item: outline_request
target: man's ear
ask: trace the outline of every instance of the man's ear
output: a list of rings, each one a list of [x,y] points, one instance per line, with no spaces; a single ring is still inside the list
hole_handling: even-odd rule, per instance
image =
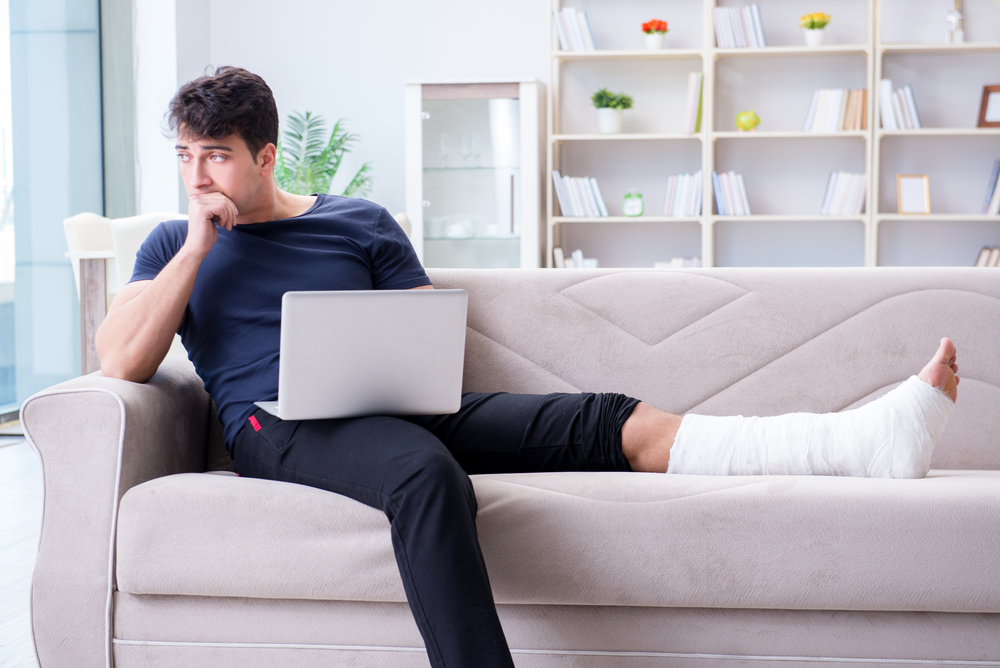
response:
[[[268,143],[262,148],[260,150],[257,157],[257,162],[261,169],[262,173],[273,173],[276,163],[276,146],[272,143]]]

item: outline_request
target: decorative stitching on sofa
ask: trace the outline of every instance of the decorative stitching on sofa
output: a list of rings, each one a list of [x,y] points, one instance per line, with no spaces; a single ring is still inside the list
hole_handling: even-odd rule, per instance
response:
[[[523,649],[511,648],[511,654],[520,655],[580,656],[634,658],[682,658],[728,660],[816,662],[821,663],[837,662],[846,663],[908,664],[936,666],[940,665],[969,666],[1000,666],[1000,661],[904,659],[762,655],[749,655],[638,651],[533,649]],[[402,652],[425,652],[424,648],[418,647],[276,643],[201,642],[197,641],[149,641],[123,640],[114,638],[114,644],[126,646],[202,647],[217,648],[301,649],[347,651]]]
[[[467,325],[467,330],[481,336],[490,342],[495,344],[504,350],[543,371],[555,378],[570,385],[575,391],[580,391],[574,384],[538,363],[524,356],[485,334]]]
[[[724,493],[734,490],[742,490],[751,486],[764,485],[772,481],[772,475],[758,481],[750,481],[740,484],[718,489],[707,490],[686,495],[669,498],[644,501],[639,501],[632,499],[624,500],[600,499],[532,485],[521,482],[513,482],[506,480],[492,480],[497,484],[528,488],[540,493],[546,493],[591,501],[598,503],[623,504],[631,505],[669,503],[675,501],[681,501],[704,495]],[[661,474],[649,474],[653,475],[663,475]]]
[[[106,668],[112,668],[113,619],[114,563],[116,540],[117,518],[119,508],[121,475],[126,416],[124,403],[120,396],[109,390],[101,388],[82,388],[80,389],[68,389],[55,392],[41,392],[30,397],[22,404],[19,418],[24,425],[24,412],[26,407],[36,399],[44,397],[89,392],[105,393],[114,398],[118,404],[121,416],[112,512],[110,537],[105,626],[106,624]],[[25,429],[25,437],[44,465],[44,460],[39,450],[33,441],[27,429]],[[44,499],[43,501],[43,519],[44,517]],[[29,606],[29,616],[31,611]]]

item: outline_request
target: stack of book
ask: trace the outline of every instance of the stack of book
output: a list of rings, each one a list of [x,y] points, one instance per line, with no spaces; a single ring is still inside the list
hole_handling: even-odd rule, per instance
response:
[[[1000,247],[984,247],[981,250],[974,266],[977,267],[1000,267]]]
[[[562,269],[565,268],[576,268],[595,269],[600,267],[598,258],[584,258],[582,250],[578,249],[572,252],[571,256],[565,257],[562,247],[555,247],[553,250],[553,262],[554,268]]]
[[[712,172],[713,188],[719,216],[747,216],[751,215],[745,186],[742,174],[731,172],[720,173]]]
[[[997,215],[1000,211],[1000,187],[998,187],[998,175],[1000,175],[1000,158],[994,162],[988,185],[982,209],[982,213],[986,215]]]
[[[561,176],[559,170],[553,170],[552,175],[554,188],[562,215],[566,217],[608,217],[609,213],[596,179],[588,177],[577,177]]]
[[[594,51],[595,47],[592,33],[586,11],[578,11],[573,8],[566,7],[558,11],[553,11],[553,20],[560,45],[561,51]]]
[[[730,7],[713,7],[713,13],[718,47],[727,49],[738,48],[764,48],[766,43],[758,4],[754,4],[742,8]]]
[[[906,129],[921,129],[921,124],[912,87],[908,85],[893,92],[892,81],[888,79],[883,79],[880,84],[879,93],[880,112],[883,129],[889,130]]]
[[[662,215],[669,217],[683,217],[700,216],[702,212],[702,195],[703,187],[701,170],[691,174],[681,174],[668,176],[667,180],[666,193]]]
[[[654,262],[654,268],[658,269],[671,268],[698,268],[702,267],[702,261],[701,257],[676,257],[666,262]]]
[[[815,92],[807,114],[803,128],[803,132],[829,132],[863,130],[867,129],[867,89],[820,89]]]
[[[859,174],[836,171],[831,173],[820,213],[825,216],[844,216],[861,215],[864,206],[867,184],[867,180],[865,174]]]
[[[694,134],[700,131],[700,127],[702,118],[703,74],[700,72],[691,72],[689,75],[689,84],[687,97],[685,123],[684,130],[684,134]]]

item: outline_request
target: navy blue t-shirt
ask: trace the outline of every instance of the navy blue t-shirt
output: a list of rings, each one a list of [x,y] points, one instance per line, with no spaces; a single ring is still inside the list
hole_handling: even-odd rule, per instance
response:
[[[220,227],[216,243],[203,260],[179,332],[192,362],[217,406],[227,448],[255,409],[252,402],[277,400],[281,299],[286,291],[404,289],[431,284],[404,232],[384,208],[365,200],[320,194],[312,207],[300,216],[283,220],[236,226],[229,232]],[[187,220],[168,221],[157,226],[139,248],[131,281],[152,280],[182,247],[187,235]]]

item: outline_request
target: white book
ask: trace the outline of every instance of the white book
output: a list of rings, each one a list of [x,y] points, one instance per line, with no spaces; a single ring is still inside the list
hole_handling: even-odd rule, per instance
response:
[[[840,102],[837,117],[836,127],[833,129],[836,131],[842,131],[846,129],[845,125],[848,109],[848,103],[850,96],[850,91],[842,88],[839,92],[839,98]]]
[[[836,206],[841,192],[843,177],[843,173],[837,170],[833,175],[833,182],[830,201],[828,206],[826,215],[833,216],[839,215]]]
[[[896,119],[902,128],[908,129],[912,129],[912,122],[908,114],[907,105],[900,88],[894,91],[893,96],[894,111],[896,112]]]
[[[553,247],[553,264],[554,268],[560,269],[565,268],[565,261],[563,249],[560,247]]]
[[[867,187],[867,179],[866,174],[857,174],[857,194],[853,214],[856,215],[860,215],[864,209]]]
[[[593,191],[602,217],[609,217],[609,212],[596,178],[591,177],[590,180]]]
[[[814,132],[821,132],[825,125],[825,117],[826,117],[830,94],[829,89],[820,89],[816,110],[811,130]]]
[[[584,258],[583,253],[581,249],[577,249],[571,253],[573,262],[575,268],[584,268]]]
[[[666,184],[663,207],[662,208],[662,216],[670,216],[672,208],[672,192],[677,178],[673,175],[669,175],[666,180]]]
[[[820,214],[825,216],[830,215],[829,209],[836,180],[836,172],[831,171],[820,212]]]
[[[735,46],[738,48],[746,48],[747,44],[745,38],[745,34],[742,23],[742,16],[740,10],[737,8],[728,8],[729,13],[734,33],[735,41]]]
[[[815,90],[812,100],[808,109],[803,127],[803,132],[808,132],[812,131],[812,123],[815,116],[820,90]]]
[[[831,89],[830,94],[830,101],[828,111],[826,118],[825,132],[836,132],[841,108],[844,90],[840,89]]]
[[[742,15],[743,23],[750,48],[759,48],[759,44],[757,42],[757,35],[754,26],[752,11],[749,6],[744,6],[742,9]]]
[[[893,109],[892,98],[893,98],[892,83],[890,79],[884,79],[880,82],[879,91],[879,109],[883,129],[890,130],[895,130],[899,129]]]
[[[582,213],[582,205],[578,200],[576,190],[573,186],[571,177],[567,176],[562,177],[564,188],[567,194],[570,206],[570,212],[565,215],[571,217],[581,217],[585,214]]]
[[[922,127],[917,109],[914,92],[910,85],[903,86],[904,96],[908,103],[908,109],[910,113],[914,129],[921,129]]]
[[[851,191],[853,183],[853,174],[845,172],[843,172],[840,179],[838,197],[836,205],[836,215],[841,216],[848,215],[851,197]]]
[[[727,171],[719,174],[720,181],[722,186],[722,193],[727,215],[739,215],[739,211],[736,207],[730,180],[730,175]]]
[[[695,207],[697,194],[697,174],[696,173],[688,175],[687,190],[685,200],[685,206],[682,212],[682,216],[692,216],[694,207]]]
[[[718,215],[722,216],[726,215],[725,205],[721,185],[721,180],[717,172],[713,171],[712,174],[712,181],[713,189]]]
[[[586,217],[592,218],[599,217],[599,211],[597,207],[596,202],[593,197],[592,189],[589,180],[584,177],[576,177],[574,180],[575,186],[577,187],[579,196],[582,202]]]
[[[585,50],[590,51],[594,51],[595,47],[591,30],[589,23],[589,20],[586,11],[581,11],[577,13],[577,17],[584,44]]]
[[[683,215],[685,203],[685,198],[688,176],[687,174],[677,174],[677,183],[675,195],[671,213],[671,217],[678,217]]]
[[[717,7],[713,7],[713,18],[718,48],[724,48],[724,37],[721,19],[721,8]]]
[[[741,200],[741,207],[744,215],[748,216],[752,214],[749,205],[747,193],[743,176],[740,172],[736,176],[739,189],[739,193]]]
[[[553,22],[558,40],[560,51],[570,51],[571,49],[562,18],[561,12],[553,10]]]
[[[696,187],[695,192],[695,200],[694,205],[691,209],[689,215],[696,216],[702,215],[703,175],[700,170],[695,173],[695,183]]]
[[[890,97],[892,107],[896,124],[899,129],[908,129],[908,126],[904,112],[902,108],[899,95],[894,92]]]
[[[565,217],[570,215],[568,212],[570,211],[568,199],[563,187],[563,184],[561,176],[558,170],[552,170],[553,187],[558,203],[561,216]]]
[[[702,77],[702,73],[698,72],[690,72],[689,77],[688,93],[686,104],[684,134],[693,134],[695,131],[695,127],[697,120],[697,110],[700,99]]]
[[[565,20],[565,24],[570,43],[572,47],[572,51],[585,51],[585,45],[577,16],[577,11],[573,8],[566,7],[562,9]]]
[[[760,48],[766,48],[766,40],[764,34],[762,23],[762,19],[760,14],[759,5],[754,4],[749,7],[751,7],[757,39]]]
[[[722,19],[726,42],[726,48],[736,48],[735,35],[731,19],[731,14],[728,10],[728,8],[722,8]]]

